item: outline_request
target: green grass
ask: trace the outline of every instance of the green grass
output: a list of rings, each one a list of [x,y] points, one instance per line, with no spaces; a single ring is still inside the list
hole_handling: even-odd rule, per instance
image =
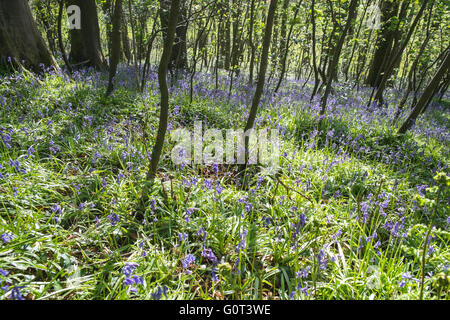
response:
[[[340,87],[343,108],[332,112],[315,134],[316,118],[308,101],[289,96],[289,91],[300,90],[295,82],[287,86],[285,94],[266,103],[258,113],[258,125],[284,129],[279,176],[283,184],[262,168],[250,168],[249,189],[244,191],[237,182],[235,167],[222,165],[217,168],[198,166],[175,167],[167,156],[174,144],[168,139],[160,166],[160,173],[149,195],[154,204],[143,211],[144,221],[136,218],[136,205],[140,196],[158,123],[158,96],[155,88],[143,98],[132,89],[120,88],[109,98],[103,98],[104,87],[86,75],[73,82],[55,74],[38,79],[26,74],[18,74],[0,82],[0,111],[2,142],[0,146],[0,234],[12,236],[10,241],[0,241],[0,268],[9,274],[0,276],[0,285],[10,287],[0,291],[0,298],[9,298],[15,285],[28,299],[151,299],[158,288],[167,287],[167,299],[404,299],[419,298],[422,248],[433,208],[438,207],[430,244],[434,250],[426,259],[425,299],[448,299],[449,259],[448,203],[442,200],[428,207],[420,204],[417,185],[432,185],[437,168],[448,174],[448,140],[414,131],[397,138],[394,124],[376,110],[370,122],[361,121],[364,111],[347,101],[348,94],[365,101],[365,92],[353,93]],[[188,93],[179,87],[172,96],[171,111],[179,104],[181,113],[171,115],[171,128],[192,127],[194,120],[201,119],[218,128],[243,127],[247,112],[239,103],[218,94],[212,98],[199,93],[190,106]],[[448,111],[429,113],[418,122],[416,128],[428,128],[437,123],[448,128]],[[124,283],[123,267],[132,262],[139,265],[133,273],[143,278],[134,294]],[[201,255],[204,248],[211,249],[219,261],[217,266]],[[195,262],[185,269],[181,263],[190,254],[195,255]],[[400,225],[398,238],[384,226],[390,223],[394,229],[397,221]],[[197,84],[209,90],[213,80]],[[120,221],[112,224],[110,216],[116,213]],[[20,162],[19,171],[9,160]],[[395,106],[394,94],[386,98]],[[187,210],[194,209],[187,222]],[[179,234],[186,234],[186,239],[180,241]],[[243,94],[239,86],[234,93]],[[219,279],[213,281],[213,270]],[[245,244],[236,250],[242,239]]]

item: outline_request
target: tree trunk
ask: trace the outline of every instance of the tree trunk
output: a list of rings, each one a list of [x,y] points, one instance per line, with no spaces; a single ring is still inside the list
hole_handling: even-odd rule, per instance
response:
[[[286,65],[287,57],[289,49],[290,40],[295,22],[296,19],[301,5],[303,0],[300,0],[296,7],[293,19],[294,21],[293,23],[290,27],[287,38],[283,35],[283,46],[282,50],[281,67],[280,76],[278,82],[274,91],[276,93],[279,89],[285,74],[286,70]],[[285,4],[287,2],[289,2],[285,0]],[[302,58],[300,58],[301,62]],[[302,53],[303,55],[303,50]]]
[[[250,111],[246,124],[244,131],[246,131],[253,128],[256,117],[257,112],[259,103],[263,92],[265,81],[265,77],[267,69],[268,61],[268,57],[270,46],[275,13],[277,4],[277,0],[271,0],[267,17],[262,50],[257,86],[254,94]],[[248,159],[248,136],[245,140],[246,150],[246,164]]]
[[[81,11],[81,30],[73,29],[69,31],[71,43],[71,50],[69,60],[73,66],[92,67],[104,71],[107,69],[106,64],[103,57],[101,48],[97,9],[95,0],[67,0],[67,6],[76,5],[80,7]]]
[[[313,62],[314,78],[314,87],[311,94],[310,101],[312,101],[315,95],[320,81],[319,77],[316,54],[316,33],[315,12],[315,0],[311,0],[311,13],[312,35],[312,58]]]
[[[63,42],[62,33],[62,19],[64,7],[64,0],[59,0],[59,5],[57,23],[58,43],[64,62],[70,74],[72,74],[73,70],[72,67],[69,62],[67,56]]]
[[[251,0],[250,23],[249,21],[249,34],[248,38],[250,50],[250,54],[249,73],[249,86],[252,86],[253,84],[254,60],[255,62],[255,49],[256,51],[255,45],[253,41],[253,37],[254,23],[255,0]]]
[[[42,72],[41,64],[46,67],[51,67],[58,68],[55,60],[46,46],[45,42],[38,30],[32,15],[30,8],[26,0],[0,0],[0,68],[9,69],[18,65],[22,65],[36,72]]]
[[[324,94],[321,100],[321,106],[320,115],[324,115],[325,111],[329,94],[331,92],[331,88],[332,82],[336,75],[337,66],[339,62],[339,58],[347,34],[353,19],[356,15],[356,11],[358,3],[358,0],[351,0],[351,2],[348,11],[348,16],[345,27],[340,36],[338,43],[334,49],[332,59],[328,67],[326,78],[327,82]]]
[[[393,50],[394,54],[395,54],[393,58],[389,61],[387,68],[384,73],[374,98],[377,102],[380,107],[383,102],[383,93],[395,65],[396,65],[409,41],[421,16],[429,0],[424,0],[420,9],[415,18],[401,47],[397,50]]]
[[[352,47],[350,56],[348,60],[347,64],[344,69],[345,81],[348,81],[348,75],[350,67],[351,66],[354,55],[355,54],[357,45],[359,46],[358,41],[355,41]],[[360,34],[361,30],[367,11],[369,4],[370,6],[370,2],[369,0],[363,10],[363,12],[360,23],[359,24],[355,38],[358,39]]]
[[[158,70],[158,79],[160,90],[160,106],[159,125],[156,140],[152,151],[150,167],[147,174],[147,180],[152,181],[154,180],[162,151],[166,132],[167,131],[169,107],[169,95],[167,81],[167,71],[169,63],[171,60],[173,43],[175,39],[175,34],[177,23],[179,20],[180,4],[180,0],[171,0],[171,4],[167,22],[168,27],[166,33],[163,50]]]
[[[433,6],[431,6],[430,11],[428,18],[426,31],[426,35],[425,39],[422,44],[416,57],[412,64],[408,74],[408,80],[407,88],[398,106],[395,114],[394,119],[397,119],[406,102],[409,95],[413,88],[413,75],[416,71],[416,69],[422,55],[426,48],[431,37],[430,28],[431,21],[433,10]]]
[[[366,79],[366,84],[373,87],[377,87],[381,81],[381,77],[378,76],[386,71],[386,58],[391,54],[395,33],[392,27],[393,22],[398,10],[399,1],[384,0],[381,5],[381,9],[382,29],[377,39],[375,52],[371,62],[371,67],[367,78]]]
[[[410,114],[407,119],[397,132],[400,134],[404,134],[415,122],[418,116],[425,107],[432,97],[440,83],[441,79],[445,76],[448,71],[450,67],[450,51],[448,51],[445,58],[441,64],[439,68],[426,88]]]
[[[187,36],[187,28],[188,24],[187,19],[187,8],[185,0],[181,0],[179,9],[180,13],[178,19],[176,23],[176,35],[175,42],[171,51],[171,55],[169,63],[169,68],[172,74],[173,73],[180,70],[184,70],[188,68],[186,40]],[[169,16],[169,8],[172,2],[168,0],[161,0],[160,2],[161,8],[160,13],[161,25],[163,29],[163,34],[164,40],[168,39],[167,32],[164,30],[168,30],[169,25],[170,21]]]
[[[121,31],[122,9],[122,0],[116,0],[114,7],[113,20],[112,18],[113,28],[111,38],[111,51],[109,73],[109,82],[108,87],[106,93],[107,96],[112,93],[114,85],[113,86],[113,81],[116,74],[118,64],[119,64],[121,53]]]
[[[51,53],[54,55],[56,50],[54,23],[53,23],[55,19],[53,19],[51,4],[50,0],[45,1],[46,5],[44,9],[44,1],[41,0],[36,2],[38,21],[40,21],[45,32],[47,40]]]
[[[130,64],[131,60],[131,56],[130,53],[131,49],[130,45],[130,41],[128,33],[128,29],[127,22],[124,16],[122,18],[123,23],[122,24],[121,36],[122,40],[122,49],[123,55],[127,62],[127,64]]]

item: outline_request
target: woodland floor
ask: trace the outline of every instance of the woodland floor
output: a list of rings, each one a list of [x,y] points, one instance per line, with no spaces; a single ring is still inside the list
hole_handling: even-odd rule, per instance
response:
[[[118,88],[110,98],[104,98],[106,76],[90,71],[77,72],[73,78],[51,73],[39,78],[24,72],[0,78],[0,287],[0,298],[59,299],[417,299],[419,295],[423,244],[432,213],[436,210],[426,257],[424,295],[426,299],[448,298],[450,224],[448,204],[433,206],[433,178],[439,171],[449,175],[449,96],[445,97],[442,104],[435,102],[404,137],[395,134],[405,115],[397,123],[392,120],[402,93],[392,88],[387,91],[383,108],[366,108],[371,88],[357,88],[351,83],[335,83],[324,121],[317,131],[319,97],[310,103],[309,96],[313,84],[287,80],[278,94],[272,94],[273,83],[268,85],[258,112],[257,127],[278,128],[282,142],[279,180],[262,168],[252,166],[249,173],[249,189],[244,191],[237,182],[235,165],[174,167],[169,157],[173,143],[168,138],[160,167],[160,173],[150,196],[151,204],[138,220],[135,210],[148,166],[148,160],[158,124],[159,97],[156,73],[150,74],[148,91],[143,96],[135,90],[132,68],[121,67]],[[189,77],[179,79],[171,89],[170,130],[182,127],[192,128],[194,120],[203,120],[203,126],[223,129],[244,127],[253,90],[247,87],[245,80],[235,79],[233,91],[228,93],[229,79],[222,75],[216,91],[214,75],[200,74],[195,77],[193,102],[189,103]]]

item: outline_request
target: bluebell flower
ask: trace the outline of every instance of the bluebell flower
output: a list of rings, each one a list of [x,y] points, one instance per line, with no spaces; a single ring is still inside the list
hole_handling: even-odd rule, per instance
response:
[[[52,212],[56,214],[56,213],[61,214],[62,212],[62,208],[57,204],[56,204],[51,208]]]
[[[154,199],[152,199],[151,203],[150,201],[151,210],[154,211],[156,210],[155,204],[156,206],[156,200]]]
[[[181,242],[186,240],[188,235],[185,233],[181,233],[181,231],[178,235],[179,241]]]
[[[25,286],[15,286],[17,287],[13,287],[10,297],[13,300],[25,300],[19,290]]]
[[[216,257],[211,249],[208,249],[204,248],[201,254],[201,255],[209,260],[213,263],[217,263],[218,261]]]
[[[323,250],[320,250],[319,254],[318,255],[318,259],[319,267],[321,270],[325,270],[327,266],[327,260],[326,255]]]
[[[207,236],[207,234],[204,228],[202,226],[197,232],[197,236],[201,236],[204,242],[206,240]]]
[[[111,214],[106,217],[110,220],[110,221],[113,227],[114,226],[120,221],[120,220],[117,214],[113,213],[115,214]]]
[[[238,253],[242,250],[246,248],[246,241],[247,233],[249,232],[245,228],[240,236],[240,241],[236,247],[235,252]]]
[[[216,191],[218,195],[219,194],[220,195],[224,189],[220,184],[221,183],[217,183],[216,187]]]
[[[167,299],[167,287],[165,286],[162,287],[158,287],[157,291],[156,292],[151,294],[153,299],[156,300],[160,300],[162,297],[162,295],[166,296]]]
[[[3,233],[0,237],[4,242],[5,243],[6,243],[10,242],[13,238],[13,236],[7,233]]]
[[[189,268],[191,264],[195,262],[195,258],[194,255],[190,254],[188,254],[182,261],[183,268]]]
[[[188,208],[186,211],[185,215],[184,218],[185,216],[185,221],[188,222],[190,222],[190,216],[195,212],[193,211],[198,209],[196,208]]]
[[[126,277],[130,276],[139,265],[139,264],[131,262],[130,263],[126,263],[126,265],[122,268],[122,272]]]
[[[303,212],[299,217],[300,220],[299,221],[301,227],[303,228],[306,224],[306,216]]]
[[[219,280],[218,271],[216,267],[214,265],[211,271],[212,279],[213,282],[218,282]]]
[[[33,146],[30,146],[27,151],[28,155],[29,156],[31,156],[34,152],[35,154],[35,148],[34,150]]]

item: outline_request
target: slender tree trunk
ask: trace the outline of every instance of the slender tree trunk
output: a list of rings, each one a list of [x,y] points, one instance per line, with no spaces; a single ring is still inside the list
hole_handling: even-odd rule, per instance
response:
[[[356,51],[355,49],[356,49],[358,43],[356,40],[353,44],[350,57],[349,56],[348,62],[345,68],[344,69],[345,81],[348,81],[348,75],[350,67],[352,63],[353,58]],[[356,35],[356,39],[359,39],[360,32],[362,28],[363,23],[365,18],[368,7],[370,5],[370,1],[367,1],[367,3],[363,10],[363,13],[358,28]]]
[[[64,7],[64,0],[59,0],[58,21],[57,20],[58,27],[57,25],[58,39],[58,44],[65,64],[70,74],[71,73],[73,72],[72,66],[69,63],[63,42],[62,35],[62,19]]]
[[[407,88],[398,106],[395,114],[394,119],[397,119],[406,102],[409,95],[413,88],[413,74],[414,74],[420,59],[427,46],[429,41],[431,37],[430,28],[432,13],[432,7],[431,7],[427,23],[426,34],[425,40],[423,42],[415,59],[412,64],[408,74],[408,83]]]
[[[281,67],[281,71],[280,76],[278,82],[274,91],[276,93],[279,89],[285,74],[286,70],[286,65],[287,57],[289,49],[290,40],[292,33],[294,25],[294,22],[290,27],[287,38],[284,42],[283,40],[284,47],[282,51]],[[302,0],[300,0],[295,10],[294,17],[294,21],[296,20],[300,7],[302,3]]]
[[[46,67],[58,68],[56,62],[47,47],[44,40],[38,30],[27,1],[25,0],[0,0],[0,68],[9,69],[18,65],[22,65],[36,72],[42,72],[41,64]]]
[[[277,4],[277,0],[271,0],[270,3],[267,18],[264,36],[260,65],[257,84],[256,89],[254,94],[250,111],[246,124],[244,131],[246,131],[253,128],[256,117],[257,112],[259,103],[263,92],[265,81],[265,77],[267,69],[268,61],[268,57],[270,46],[275,13]],[[248,136],[245,140],[246,150],[246,164],[248,159]]]
[[[171,0],[170,12],[169,12],[167,28],[165,40],[158,71],[158,79],[161,97],[160,102],[160,106],[159,125],[156,140],[152,152],[150,166],[147,175],[147,180],[153,181],[156,175],[157,170],[163,147],[168,124],[169,102],[169,94],[167,82],[167,72],[169,63],[171,59],[172,48],[175,37],[175,33],[180,11],[180,0]]]
[[[171,51],[171,57],[169,63],[169,68],[172,75],[181,70],[186,70],[188,66],[187,55],[187,48],[186,43],[188,22],[187,21],[187,9],[186,0],[180,0],[180,13],[178,19],[176,23],[176,35],[175,42]],[[161,25],[163,29],[167,31],[169,23],[169,13],[168,9],[172,1],[166,0],[160,0],[161,7],[160,14]],[[166,33],[167,32],[163,31],[163,36],[166,42],[167,37]]]
[[[225,25],[223,39],[224,61],[224,68],[225,70],[229,70],[231,65],[231,18],[229,2],[227,0],[226,2],[226,6],[224,11],[225,13],[225,19],[224,23]]]
[[[380,107],[383,102],[383,93],[389,79],[392,73],[394,66],[397,64],[398,58],[399,60],[405,48],[408,43],[411,36],[414,31],[417,24],[429,0],[424,0],[420,9],[415,18],[403,43],[399,49],[395,51],[395,55],[394,56],[387,67],[379,85],[376,93],[374,98],[377,102]]]
[[[132,39],[131,37],[133,51],[133,55],[134,72],[136,88],[140,91],[139,70],[139,66],[140,62],[137,47],[135,32],[136,29],[135,24],[135,20],[132,13],[132,9],[131,0],[129,0],[128,3],[128,9],[129,17],[132,33]]]
[[[253,40],[254,21],[255,1],[256,0],[251,0],[250,22],[249,25],[249,39],[250,53],[249,74],[249,86],[253,86],[253,78],[254,78],[253,74],[254,70],[255,52],[256,49]]]
[[[158,33],[156,32],[157,20],[159,13],[159,9],[158,12],[154,16],[151,35],[149,40],[146,52],[146,56],[144,64],[142,73],[141,86],[141,91],[143,92],[145,88],[148,74],[147,74],[150,67],[150,62],[151,52],[153,47],[153,43]]]
[[[122,26],[121,30],[122,46],[122,50],[124,58],[125,58],[128,65],[130,64],[131,58],[130,52],[131,52],[129,35],[128,34],[128,29],[127,22],[125,17],[126,16],[122,14]]]
[[[40,22],[41,22],[46,35],[48,45],[52,54],[54,55],[56,50],[56,46],[53,25],[53,16],[51,8],[51,4],[49,0],[45,1],[46,3],[46,7],[44,10],[44,1],[41,0],[36,2],[37,9]]]
[[[450,66],[450,51],[448,51],[445,58],[441,64],[439,68],[425,89],[420,98],[415,105],[413,109],[404,123],[397,132],[400,134],[404,134],[413,125],[423,109],[432,97],[438,87],[441,80],[446,74],[449,70]]]
[[[193,100],[193,82],[196,72],[197,64],[198,60],[201,56],[197,55],[199,49],[200,43],[205,34],[205,32],[208,27],[211,16],[209,16],[204,26],[199,25],[199,29],[197,37],[195,41],[193,52],[192,61],[192,67],[190,77],[190,88],[189,92],[190,102],[191,104]],[[209,29],[208,32],[209,34]]]
[[[441,102],[445,93],[446,93],[449,88],[450,84],[450,74],[447,74],[446,80],[445,81],[441,87],[439,93],[439,102]]]
[[[110,63],[109,72],[109,82],[108,87],[106,93],[107,96],[111,94],[113,90],[114,86],[114,82],[113,81],[117,71],[117,67],[120,60],[121,50],[121,31],[122,9],[122,0],[116,0],[114,6],[114,10],[112,22],[113,23],[111,51]]]
[[[358,4],[358,0],[351,0],[350,5],[348,11],[348,16],[345,27],[340,36],[338,43],[333,52],[332,60],[328,67],[327,74],[327,81],[325,91],[323,96],[321,100],[321,106],[320,115],[324,115],[327,104],[327,101],[329,94],[331,91],[332,82],[336,75],[335,75],[339,61],[340,54],[347,34],[351,24],[356,14],[356,9]]]
[[[314,87],[311,94],[310,101],[312,101],[317,91],[318,86],[320,81],[319,77],[316,54],[316,33],[315,12],[315,0],[311,0],[311,13],[312,35],[312,58],[313,62],[314,78]]]

